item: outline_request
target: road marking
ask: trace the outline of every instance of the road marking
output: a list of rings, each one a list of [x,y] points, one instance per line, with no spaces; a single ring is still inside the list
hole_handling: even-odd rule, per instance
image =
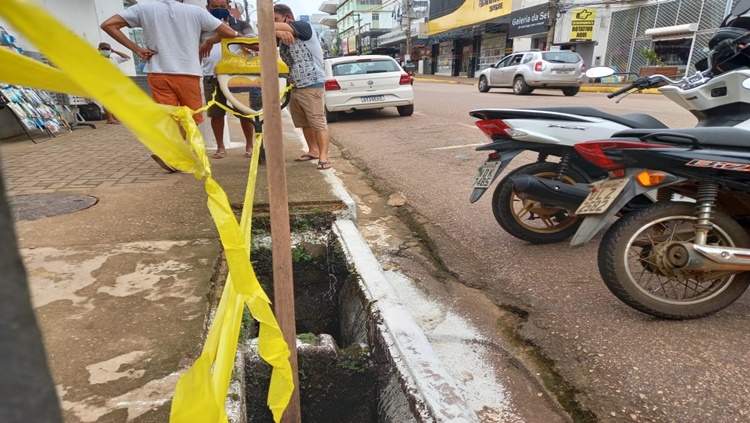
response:
[[[475,144],[458,145],[452,146],[443,147],[429,148],[432,150],[442,150],[457,149],[469,147],[473,147],[483,145],[486,143],[477,143]]]
[[[421,112],[416,111],[412,113],[415,115],[422,116],[426,116],[426,114]]]
[[[475,129],[479,129],[476,125],[472,125],[463,123],[456,123],[457,125],[471,128]]]

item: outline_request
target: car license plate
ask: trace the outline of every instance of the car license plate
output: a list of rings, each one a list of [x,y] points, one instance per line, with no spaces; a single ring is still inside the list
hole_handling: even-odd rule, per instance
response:
[[[617,179],[609,179],[597,184],[577,210],[575,215],[597,214],[601,214],[605,212],[615,200],[619,194],[626,186],[630,179],[628,178],[619,178]]]
[[[491,184],[500,168],[502,162],[498,160],[499,161],[487,162],[479,168],[477,174],[473,183],[471,187],[478,188],[488,188]]]
[[[382,95],[375,95],[371,96],[365,96],[361,97],[361,101],[364,102],[371,102],[382,101],[384,100],[384,96]]]

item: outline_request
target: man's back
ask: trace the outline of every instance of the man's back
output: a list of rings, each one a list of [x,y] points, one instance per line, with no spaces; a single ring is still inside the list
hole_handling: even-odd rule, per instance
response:
[[[130,27],[139,27],[143,28],[145,47],[157,52],[146,65],[144,69],[145,73],[157,73],[191,75],[200,76],[202,72],[200,64],[199,50],[201,33],[214,31],[222,22],[213,17],[203,8],[184,4],[170,0],[157,0],[149,3],[140,3],[125,10],[119,15],[127,22]]]

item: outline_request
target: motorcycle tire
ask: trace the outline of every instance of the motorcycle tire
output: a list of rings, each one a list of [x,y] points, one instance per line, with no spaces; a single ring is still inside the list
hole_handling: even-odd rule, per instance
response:
[[[522,166],[511,172],[499,182],[494,192],[492,202],[492,208],[495,219],[506,232],[515,237],[533,244],[543,244],[560,242],[575,234],[583,219],[572,216],[563,209],[542,207],[536,202],[522,199],[516,196],[509,178],[518,174],[524,174],[551,179],[556,179],[560,164],[549,162],[537,162]],[[569,168],[563,176],[563,181],[571,184],[588,182],[587,178],[577,171]],[[516,206],[521,206],[520,210],[516,210]]]
[[[702,317],[716,312],[730,305],[744,293],[750,283],[750,272],[744,272],[711,280],[710,272],[698,272],[702,282],[693,277],[672,275],[661,265],[664,252],[658,239],[673,240],[682,233],[684,242],[694,238],[695,203],[659,202],[628,214],[613,224],[603,237],[598,252],[598,265],[601,276],[608,289],[619,299],[634,309],[660,318],[678,320]],[[715,211],[712,218],[712,228],[709,233],[709,243],[750,249],[750,237],[742,226],[724,212]]]

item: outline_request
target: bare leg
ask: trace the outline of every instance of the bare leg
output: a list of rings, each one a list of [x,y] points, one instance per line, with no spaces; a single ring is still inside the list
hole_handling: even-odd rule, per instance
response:
[[[118,124],[120,123],[118,119],[110,112],[106,109],[104,109],[104,112],[106,120],[108,124]]]
[[[217,143],[217,148],[216,152],[213,156],[213,158],[222,158],[226,155],[226,151],[223,138],[224,126],[224,116],[217,117],[211,117],[211,127]]]
[[[328,169],[331,167],[329,157],[329,151],[330,139],[328,130],[314,130],[310,129],[313,131],[316,143],[318,147],[319,153],[318,169]]]
[[[246,149],[245,156],[248,158],[252,156],[253,150],[254,129],[254,125],[249,120],[240,118],[240,122],[242,130],[246,140]]]
[[[307,126],[302,128],[305,139],[308,146],[308,154],[313,157],[320,157],[320,151],[316,137],[315,132],[311,127]],[[326,153],[327,156],[327,150]]]

